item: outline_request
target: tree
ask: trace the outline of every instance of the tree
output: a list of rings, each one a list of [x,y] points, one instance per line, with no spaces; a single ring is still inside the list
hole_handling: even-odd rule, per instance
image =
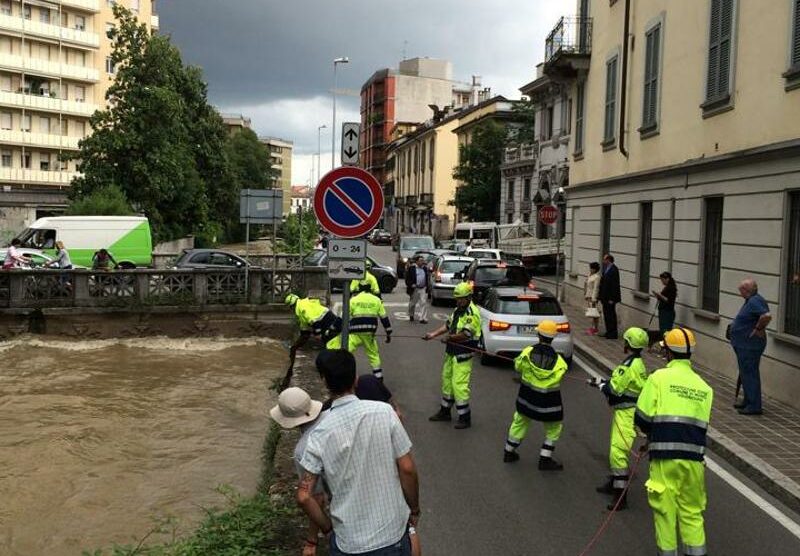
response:
[[[108,185],[97,189],[88,195],[71,202],[66,211],[66,215],[128,216],[134,213],[123,191],[117,185]]]
[[[470,143],[460,146],[460,163],[454,168],[453,177],[462,183],[456,190],[452,203],[462,215],[471,221],[496,221],[499,210],[501,176],[500,169],[507,136],[506,127],[497,121],[489,120],[478,125],[473,133]]]
[[[199,237],[213,238],[221,229],[219,215],[227,215],[238,200],[234,191],[225,149],[227,134],[220,115],[207,103],[207,91],[199,69],[184,66],[178,49],[164,35],[151,35],[146,26],[139,23],[131,12],[118,4],[113,8],[117,24],[109,33],[112,44],[111,59],[116,68],[115,80],[106,93],[109,108],[95,113],[91,118],[92,134],[80,142],[80,151],[70,157],[79,160],[78,170],[83,175],[73,180],[71,196],[74,201],[109,186],[119,187],[135,210],[145,213],[150,220],[157,242],[193,233]]]
[[[319,235],[319,229],[316,217],[311,209],[302,211],[302,235],[301,232],[301,219],[299,214],[290,214],[281,226],[280,234],[282,239],[281,250],[287,253],[307,253],[314,247]]]
[[[535,131],[535,119],[536,105],[528,98],[524,97],[514,105],[512,109],[515,115],[514,119],[520,124],[514,127],[513,135],[513,139],[516,144],[533,144],[537,139]]]

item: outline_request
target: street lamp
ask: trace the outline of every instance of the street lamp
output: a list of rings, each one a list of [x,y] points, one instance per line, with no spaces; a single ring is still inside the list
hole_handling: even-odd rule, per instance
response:
[[[334,76],[333,99],[332,137],[332,149],[331,158],[332,162],[331,165],[332,171],[335,167],[336,133],[336,105],[337,89],[338,85],[337,80],[337,68],[338,64],[349,64],[349,58],[345,56],[346,57],[340,57],[333,60]]]
[[[558,208],[559,214],[559,219],[556,224],[557,247],[556,260],[556,299],[562,299],[559,297],[560,273],[560,263],[561,235],[560,230],[562,221],[566,216],[565,209],[562,214],[561,206],[566,206],[566,193],[564,187],[559,187],[556,192],[552,197],[552,203]]]
[[[320,169],[321,147],[321,130],[328,127],[324,124],[318,127],[318,139],[317,160],[317,182],[321,179]]]

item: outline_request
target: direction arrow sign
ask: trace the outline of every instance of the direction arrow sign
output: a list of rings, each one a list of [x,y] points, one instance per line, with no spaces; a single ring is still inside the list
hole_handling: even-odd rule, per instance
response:
[[[358,165],[359,159],[359,146],[360,124],[356,122],[344,122],[342,128],[341,153],[341,164],[347,166],[353,166]]]
[[[341,167],[330,172],[321,179],[314,196],[314,212],[321,225],[332,234],[341,238],[355,238],[363,236],[375,227],[381,219],[384,206],[384,200],[381,186],[373,176],[364,170],[356,167]]]

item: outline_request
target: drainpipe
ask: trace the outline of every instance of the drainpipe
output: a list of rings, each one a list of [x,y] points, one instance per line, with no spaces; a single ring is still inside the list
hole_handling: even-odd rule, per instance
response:
[[[622,55],[621,82],[620,109],[619,149],[622,155],[628,158],[629,154],[625,146],[627,87],[627,78],[629,51],[630,12],[631,0],[626,0],[625,5],[623,46]]]

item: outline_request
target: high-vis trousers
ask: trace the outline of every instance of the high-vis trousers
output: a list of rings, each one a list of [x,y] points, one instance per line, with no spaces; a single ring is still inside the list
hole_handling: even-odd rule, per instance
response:
[[[363,347],[372,368],[373,375],[377,378],[383,378],[380,354],[378,347],[378,341],[373,333],[351,333],[348,337],[348,352],[355,354],[359,347]],[[326,346],[329,349],[341,349],[341,336],[339,335],[328,342]]]
[[[705,468],[702,462],[687,460],[668,460],[657,459],[651,460],[649,468],[650,477],[646,484],[649,504],[653,510],[658,554],[664,556],[675,556],[679,555],[676,528],[680,528],[680,535],[683,546],[683,554],[690,556],[706,556],[706,550],[703,513],[706,507],[706,495],[704,475]]]
[[[514,452],[520,445],[522,441],[527,435],[531,421],[531,419],[515,411],[506,442],[505,451]],[[557,421],[555,422],[542,422],[545,434],[545,438],[542,446],[540,450],[540,457],[551,458],[555,448],[555,444],[560,438],[563,428],[563,421]]]
[[[609,464],[612,477],[612,487],[616,489],[625,489],[629,475],[629,458],[636,434],[634,427],[635,408],[618,409],[614,410],[611,424],[609,458]]]
[[[446,354],[442,370],[442,406],[449,409],[455,404],[459,415],[466,415],[470,413],[470,383],[472,368],[472,358],[462,361],[457,361],[456,356]]]

